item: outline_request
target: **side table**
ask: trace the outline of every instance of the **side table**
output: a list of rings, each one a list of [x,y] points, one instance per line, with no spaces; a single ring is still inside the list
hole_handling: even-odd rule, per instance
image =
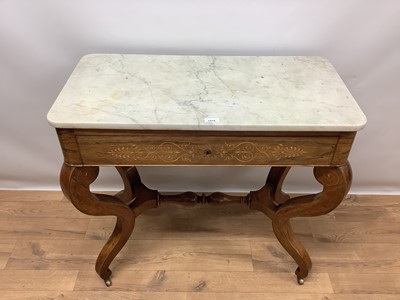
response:
[[[299,266],[295,272],[299,284],[303,284],[313,264],[304,246],[296,239],[290,224],[292,218],[326,214],[338,206],[349,191],[352,179],[351,167],[347,159],[357,131],[366,126],[365,116],[329,61],[320,57],[202,56],[97,54],[82,57],[48,114],[48,121],[56,130],[64,157],[60,179],[63,192],[76,208],[85,214],[98,216],[111,215],[118,217],[114,230],[97,258],[96,270],[107,286],[111,285],[109,266],[130,237],[137,217],[146,210],[170,201],[187,205],[238,202],[262,212],[271,219],[274,232],[278,240]],[[164,195],[147,187],[142,183],[136,166],[271,166],[265,185],[256,191],[251,191],[245,196],[235,196],[217,192],[207,195],[190,192],[174,195]],[[291,198],[282,191],[282,184],[291,166],[313,166],[315,179],[323,186],[321,193]],[[125,188],[114,196],[90,192],[90,185],[97,177],[100,166],[116,166]]]

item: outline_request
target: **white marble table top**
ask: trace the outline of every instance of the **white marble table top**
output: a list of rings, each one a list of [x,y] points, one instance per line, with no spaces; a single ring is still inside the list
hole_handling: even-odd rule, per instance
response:
[[[358,131],[366,125],[366,118],[330,62],[322,57],[257,56],[190,56],[146,55],[92,54],[83,57],[78,64],[49,112],[47,117],[51,125],[57,128],[132,129],[265,131]]]

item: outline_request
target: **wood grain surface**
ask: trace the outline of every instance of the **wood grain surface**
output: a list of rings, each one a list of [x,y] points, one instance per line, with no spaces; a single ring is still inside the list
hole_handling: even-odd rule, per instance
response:
[[[234,132],[212,131],[167,131],[103,130],[68,129],[57,129],[57,132],[66,163],[70,165],[109,165],[113,166],[178,165],[218,165],[222,166],[243,165],[278,165],[282,166],[305,165],[317,166],[340,165],[346,163],[355,136],[355,132]]]

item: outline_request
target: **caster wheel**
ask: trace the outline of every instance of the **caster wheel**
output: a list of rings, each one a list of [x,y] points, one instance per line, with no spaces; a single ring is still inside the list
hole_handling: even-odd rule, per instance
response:
[[[303,285],[304,283],[304,279],[300,278],[297,279],[299,280],[297,280],[299,285]]]
[[[110,279],[105,279],[107,280],[104,280],[106,286],[109,287],[113,284],[112,283]]]

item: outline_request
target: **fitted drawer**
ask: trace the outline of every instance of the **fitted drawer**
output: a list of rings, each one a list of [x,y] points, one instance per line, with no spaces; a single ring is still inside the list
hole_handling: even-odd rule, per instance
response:
[[[228,166],[237,165],[331,165],[337,151],[340,137],[336,135],[308,136],[299,136],[275,133],[270,135],[245,134],[241,136],[229,133],[225,134],[215,133],[196,135],[196,132],[170,133],[148,133],[121,131],[117,132],[97,131],[74,131],[74,137],[78,152],[75,156],[80,163],[67,160],[63,146],[66,163],[86,165],[134,165],[139,166],[154,165],[224,165]],[[341,159],[337,159],[339,164],[347,158],[348,153],[341,153]]]

